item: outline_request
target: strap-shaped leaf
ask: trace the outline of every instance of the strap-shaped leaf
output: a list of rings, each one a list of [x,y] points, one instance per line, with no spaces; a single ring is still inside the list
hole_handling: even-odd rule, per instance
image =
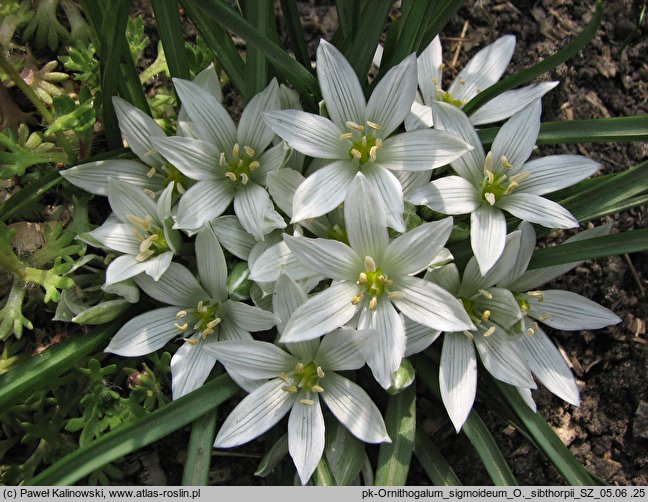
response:
[[[392,443],[383,443],[380,447],[375,482],[375,486],[401,486],[406,485],[414,442],[416,427],[416,393],[415,382],[400,393],[390,396],[386,412],[385,423]]]
[[[189,67],[184,42],[183,30],[179,13],[177,0],[152,0],[152,5],[157,25],[158,32],[162,43],[169,71],[172,77],[186,79],[190,79]]]
[[[465,2],[462,0],[441,0],[434,3],[434,16],[430,24],[427,25],[427,28],[415,46],[418,54],[420,54],[432,41],[439,33],[448,21]]]
[[[296,0],[280,0],[281,8],[291,44],[291,46],[297,60],[306,68],[310,68],[310,57],[306,45],[305,38],[297,6]]]
[[[150,414],[137,419],[127,425],[116,429],[96,440],[66,456],[31,480],[32,485],[69,485],[75,483],[93,471],[138,449],[162,438],[197,419],[228,399],[237,392],[238,386],[225,374],[208,382],[198,389],[170,403]]]
[[[427,436],[421,428],[417,428],[414,446],[414,454],[430,479],[436,486],[461,486],[461,482],[439,449]]]
[[[246,48],[245,83],[244,100],[246,104],[258,93],[264,89],[268,81],[268,66],[266,58],[261,50],[249,43]],[[254,0],[245,0],[244,5],[245,6],[244,13],[247,21],[258,30],[259,34],[269,39],[269,33],[271,28],[271,24],[274,25],[274,15],[273,4],[269,2],[261,2]]]
[[[574,37],[572,41],[558,52],[534,65],[506,78],[484,90],[476,96],[463,107],[463,111],[469,115],[482,105],[495,97],[505,91],[515,88],[528,82],[540,75],[555,68],[562,63],[574,56],[588,43],[592,40],[596,33],[600,24],[603,13],[603,0],[597,0],[596,9],[591,21],[581,32],[578,36]]]

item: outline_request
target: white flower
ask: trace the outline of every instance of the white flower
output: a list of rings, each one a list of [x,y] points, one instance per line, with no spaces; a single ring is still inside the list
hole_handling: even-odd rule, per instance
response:
[[[173,182],[159,195],[156,202],[141,189],[111,178],[108,182],[108,197],[113,213],[100,227],[88,234],[106,248],[125,254],[111,261],[106,271],[106,285],[117,283],[144,272],[156,281],[167,270],[180,244],[180,237],[178,232],[172,229],[171,205]]]
[[[475,324],[476,329],[444,333],[440,365],[439,381],[442,400],[457,431],[461,429],[473,405],[477,384],[477,370],[476,349],[484,366],[495,378],[515,386],[525,388],[537,388],[533,379],[522,350],[518,342],[524,328],[522,312],[514,295],[507,289],[495,286],[515,264],[520,244],[520,231],[507,235],[505,250],[497,262],[485,276],[481,275],[475,257],[468,262],[461,279],[457,268],[453,263],[428,272],[425,277],[456,295]]]
[[[235,213],[244,228],[258,240],[263,240],[265,234],[276,228],[284,228],[286,224],[280,214],[276,212],[265,188],[265,179],[268,173],[278,168],[284,163],[286,152],[283,143],[267,149],[275,134],[265,124],[261,118],[263,112],[280,108],[279,89],[275,79],[264,91],[256,95],[245,108],[237,129],[227,111],[212,95],[191,82],[174,78],[175,88],[199,138],[181,137],[160,138],[153,141],[154,146],[187,177],[198,181],[182,196],[178,207],[176,228],[192,231],[197,231],[207,222],[222,214],[233,201]]]
[[[177,399],[197,388],[206,380],[217,359],[205,349],[223,340],[251,340],[250,331],[261,331],[270,329],[277,323],[274,314],[241,302],[229,300],[226,287],[227,269],[224,254],[213,232],[207,228],[198,233],[196,240],[196,254],[198,270],[202,286],[188,269],[178,263],[171,263],[166,273],[156,282],[143,275],[136,277],[137,285],[151,297],[170,306],[157,309],[138,316],[126,323],[112,339],[105,351],[129,357],[135,357],[150,353],[161,348],[169,341],[178,336],[184,336],[185,342],[171,359],[173,399]]]
[[[443,68],[441,43],[438,35],[421,54],[418,59],[418,70],[417,74],[420,93],[420,98],[413,103],[411,113],[405,120],[407,130],[431,127],[433,123],[431,105],[438,101],[445,102],[461,108],[479,93],[496,83],[502,76],[513,54],[515,46],[515,36],[506,35],[479,51],[458,74],[447,90],[442,90],[442,72]],[[471,123],[475,125],[489,124],[506,119],[535,100],[540,98],[557,85],[557,81],[534,84],[518,89],[507,91],[489,101],[476,110],[470,117]]]
[[[540,126],[541,103],[537,100],[513,115],[502,127],[494,140],[489,153],[485,155],[476,132],[466,115],[454,106],[446,103],[434,103],[435,127],[441,128],[459,136],[475,148],[450,164],[459,176],[445,176],[413,191],[407,200],[418,205],[423,204],[444,214],[456,215],[471,213],[471,246],[483,275],[491,268],[503,251],[506,232],[505,211],[523,220],[553,228],[569,228],[579,226],[577,221],[564,207],[540,195],[564,188],[588,177],[597,170],[598,164],[590,159],[575,155],[553,155],[527,161],[533,150]]]
[[[255,341],[223,342],[209,349],[223,364],[228,371],[251,380],[267,381],[250,393],[229,415],[217,435],[214,446],[218,448],[229,448],[245,443],[264,433],[290,412],[288,423],[288,446],[302,484],[306,484],[314,471],[324,451],[325,441],[325,427],[320,401],[320,396],[334,415],[354,436],[368,443],[390,442],[383,419],[378,409],[361,387],[335,372],[362,368],[366,361],[361,348],[365,345],[367,333],[346,329],[338,329],[324,336],[321,342],[317,339],[295,344],[286,344],[287,352],[270,343]],[[305,295],[294,282],[286,276],[281,276],[274,301],[275,311],[283,318],[289,317],[291,311],[305,299]]]
[[[403,121],[414,98],[416,83],[416,61],[413,54],[390,70],[376,87],[367,104],[359,81],[350,65],[334,46],[322,40],[317,52],[317,71],[322,93],[330,119],[296,110],[277,111],[263,114],[268,125],[294,149],[316,159],[325,159],[329,162],[311,175],[298,188],[294,198],[292,221],[296,222],[326,214],[343,202],[356,173],[362,172],[385,208],[388,225],[399,231],[404,231],[402,190],[397,178],[389,171],[427,171],[445,164],[470,149],[464,142],[448,134],[427,130],[389,136]]]
[[[350,246],[336,240],[283,236],[290,249],[304,265],[335,281],[329,288],[315,295],[297,309],[289,321],[281,338],[281,342],[294,342],[315,338],[345,324],[358,315],[357,328],[376,331],[375,344],[368,361],[376,379],[385,388],[390,388],[392,375],[399,367],[405,352],[405,328],[396,308],[413,321],[442,331],[454,331],[474,328],[460,303],[448,292],[432,283],[412,276],[423,270],[434,258],[449,236],[452,226],[452,218],[422,225],[389,242],[386,218],[363,175],[359,174],[349,191],[344,207],[347,236]]]

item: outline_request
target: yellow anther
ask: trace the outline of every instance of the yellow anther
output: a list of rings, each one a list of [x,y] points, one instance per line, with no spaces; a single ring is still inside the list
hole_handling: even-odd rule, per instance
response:
[[[318,366],[316,369],[317,374],[319,378],[324,378],[325,376],[325,374],[321,366]]]
[[[387,295],[390,300],[402,300],[405,296],[405,294],[401,291],[396,291],[392,292],[388,292]]]
[[[237,166],[239,169],[244,167],[244,163],[243,159],[239,159],[238,164],[237,162]]]
[[[513,181],[511,181],[507,188],[505,192],[505,194],[509,194],[512,193],[513,190],[519,186],[519,185],[517,182]]]
[[[202,337],[205,338],[210,335],[214,333],[214,330],[210,328],[207,328],[202,331]]]
[[[297,392],[298,391],[297,387],[293,385],[288,385],[290,386],[284,386],[283,385],[282,390],[292,394]]]
[[[481,318],[481,319],[485,321],[490,319],[491,315],[491,311],[490,310],[486,310],[482,313]]]
[[[380,138],[376,138],[375,141],[375,146],[379,149],[383,147],[383,142]]]
[[[187,316],[188,314],[189,313],[185,310],[181,310],[177,312],[176,316],[175,316],[177,320],[179,320]]]
[[[369,309],[372,310],[376,310],[378,299],[377,301],[377,296],[373,296],[370,301],[369,304]]]
[[[179,194],[182,195],[186,192],[186,190],[184,186],[180,183],[176,183],[176,187]]]
[[[518,173],[510,177],[510,182],[520,183],[525,180],[529,177],[531,173],[527,171],[523,171],[523,172]]]
[[[376,270],[376,264],[374,260],[371,256],[366,256],[364,261],[365,269],[368,272],[375,272]]]
[[[494,175],[492,171],[488,170],[484,172],[485,173],[487,177],[489,185],[490,183],[491,185],[494,181]]]
[[[299,403],[306,405],[313,405],[314,403],[314,401],[309,399],[300,399]]]
[[[468,339],[472,341],[474,338],[474,334],[467,330],[464,330],[463,333]]]
[[[486,174],[489,170],[490,171],[492,172],[493,162],[493,158],[492,151],[489,151],[485,158],[484,165],[484,171]]]
[[[232,155],[234,158],[238,158],[240,154],[240,147],[238,143],[235,143],[232,148]]]
[[[540,303],[541,302],[544,301],[544,292],[542,291],[530,291],[526,293],[526,294],[531,297],[538,298]]]
[[[363,299],[364,298],[362,294],[358,294],[351,299],[351,303],[354,305],[356,305],[360,303]]]
[[[364,126],[358,124],[352,121],[346,121],[345,124],[348,129],[354,130],[359,132],[363,132],[364,130]]]
[[[248,165],[250,171],[254,171],[256,169],[260,166],[260,163],[257,161],[253,161],[249,163],[249,167]]]
[[[388,286],[394,283],[393,282],[393,281],[389,279],[385,278],[382,274],[378,276],[377,281],[379,284]]]
[[[372,129],[376,130],[377,131],[382,129],[382,126],[374,122],[368,121],[366,121],[367,125]]]
[[[152,199],[155,200],[156,196],[155,192],[152,191],[152,190],[144,188],[143,191],[144,193]]]
[[[249,177],[247,174],[243,173],[240,174],[242,184],[245,185],[249,182]]]
[[[146,250],[141,252],[135,257],[136,261],[141,262],[145,261],[155,253],[152,250],[148,249]]]
[[[479,293],[480,294],[485,297],[489,300],[492,300],[493,296],[491,293],[486,290],[480,288]]]
[[[302,373],[303,373],[304,368],[304,364],[301,362],[300,362],[296,365],[295,369],[295,373],[299,375]]]
[[[348,132],[346,133],[342,133],[339,138],[341,139],[339,140],[347,140],[352,139],[353,135],[353,133],[352,132]]]
[[[311,391],[318,393],[320,393],[324,391],[323,387],[320,387],[322,386],[316,384],[311,387]]]
[[[207,324],[207,328],[211,329],[221,323],[221,318],[216,318],[214,319],[208,323]]]
[[[533,325],[526,330],[526,335],[528,336],[532,336],[536,334],[538,332],[539,328],[538,324],[535,322],[534,321]]]
[[[459,81],[460,86],[461,85],[465,85],[466,82],[465,81],[462,77]]]
[[[219,162],[219,166],[223,168],[225,167],[227,163],[226,161],[226,157],[224,152],[222,152],[220,153]]]
[[[185,332],[188,328],[188,323],[185,323],[181,325],[177,323],[174,323],[175,327],[181,332]]]
[[[357,159],[360,159],[362,156],[361,152],[355,148],[352,148],[350,152],[353,157]]]
[[[372,161],[376,161],[377,155],[378,147],[374,145],[374,146],[371,147],[369,152],[369,156]]]
[[[198,340],[197,339],[183,338],[184,341],[192,345],[196,345],[198,342]]]
[[[358,279],[357,284],[362,285],[366,284],[367,282],[367,276],[365,272],[361,272]]]
[[[235,173],[230,171],[225,172],[225,176],[229,179],[234,182],[237,180],[237,177]]]
[[[512,169],[513,167],[513,166],[508,160],[506,156],[502,156],[500,160],[501,165],[507,169]]]
[[[196,311],[200,313],[204,313],[207,312],[207,307],[205,307],[203,302],[202,300],[198,302],[196,309]]]
[[[490,192],[486,192],[484,195],[485,200],[493,207],[496,201],[496,198],[494,194]]]
[[[280,372],[279,376],[278,376],[280,380],[281,380],[286,383],[288,382],[288,379],[286,374],[284,373],[286,372]]]
[[[491,326],[489,329],[484,332],[483,336],[487,337],[492,335],[495,331],[495,326]]]
[[[155,167],[151,167],[147,173],[146,176],[149,178],[153,177],[156,173],[156,169]]]
[[[244,150],[247,156],[250,157],[254,157],[255,153],[255,150],[251,147],[249,145],[245,145],[244,148]]]
[[[438,78],[434,77],[432,78],[432,82],[434,85],[438,85],[439,83],[439,82]]]
[[[544,322],[551,318],[551,315],[548,313],[543,313],[539,318],[540,321],[543,322]]]

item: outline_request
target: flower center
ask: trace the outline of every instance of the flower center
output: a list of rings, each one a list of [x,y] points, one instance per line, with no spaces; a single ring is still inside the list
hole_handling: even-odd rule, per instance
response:
[[[356,283],[361,288],[359,293],[351,299],[352,304],[356,305],[365,299],[365,293],[370,299],[369,308],[374,311],[377,307],[378,298],[386,293],[389,297],[399,294],[396,292],[390,292],[388,287],[394,284],[392,280],[388,279],[382,268],[377,268],[374,259],[369,256],[365,256],[365,271],[361,272]]]
[[[200,332],[204,338],[215,332],[214,328],[223,320],[218,316],[219,304],[215,302],[213,303],[209,302],[199,301],[196,307],[191,313],[196,322],[193,327],[193,330]],[[188,322],[180,323],[189,313],[185,310],[181,310],[176,314],[176,318],[179,322],[175,323],[175,327],[183,334],[189,328]]]
[[[128,215],[127,219],[133,226],[133,231],[136,238],[140,240],[139,253],[136,257],[137,262],[142,262],[153,256],[159,255],[170,250],[170,248],[165,238],[163,229],[159,226],[155,225],[151,216],[147,214],[143,219],[134,215]]]
[[[167,163],[160,168],[161,172],[164,176],[163,185],[164,187],[168,186],[171,182],[175,182],[175,187],[180,195],[184,194],[189,184],[189,179],[183,174],[173,165],[171,163]],[[158,174],[156,167],[151,167],[146,175],[149,179]],[[150,195],[154,198],[155,193],[148,191]]]
[[[260,164],[256,157],[256,153],[254,149],[248,145],[243,146],[242,150],[237,142],[232,148],[231,155],[227,156],[224,151],[220,153],[219,166],[225,170],[225,176],[233,183],[240,187],[247,185],[251,177],[252,172],[258,168]]]
[[[290,393],[295,393],[301,390],[306,391],[306,398],[299,401],[303,404],[310,405],[315,403],[310,397],[310,393],[320,393],[324,391],[323,387],[320,384],[320,380],[324,378],[325,374],[321,367],[316,365],[314,361],[310,361],[308,364],[298,363],[293,371],[288,373],[280,373],[279,378],[286,384],[282,388],[283,391]]]
[[[493,167],[493,156],[490,150],[485,158],[484,167],[484,172],[485,176],[480,185],[482,197],[492,206],[503,197],[513,192],[514,189],[518,187],[520,183],[529,177],[530,173],[526,171],[510,176],[502,172],[494,172]],[[513,165],[508,160],[505,156],[501,156],[500,163],[505,169],[512,169]]]
[[[451,94],[448,92],[439,88],[437,91],[437,100],[443,102],[451,104],[461,109],[466,103],[466,100],[461,100],[453,98]]]
[[[341,134],[340,139],[350,141],[349,159],[356,159],[360,167],[369,161],[375,161],[379,150],[383,147],[383,143],[381,139],[376,137],[372,134],[365,134],[365,126],[349,121],[345,123],[350,132]],[[374,131],[379,131],[383,126],[370,121],[366,121],[367,126]]]

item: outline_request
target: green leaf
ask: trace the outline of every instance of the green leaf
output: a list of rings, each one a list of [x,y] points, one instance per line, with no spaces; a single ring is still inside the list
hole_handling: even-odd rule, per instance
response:
[[[225,374],[208,382],[198,389],[170,403],[150,414],[137,419],[108,433],[96,440],[66,456],[32,479],[31,485],[69,485],[75,483],[95,470],[164,437],[199,418],[234,395],[238,390],[238,386]]]
[[[388,433],[392,441],[391,443],[383,443],[380,447],[375,482],[376,486],[399,486],[406,485],[410,462],[413,449],[416,426],[416,384],[414,383],[398,394],[390,396],[387,408],[385,420]]]
[[[186,79],[190,78],[188,61],[185,46],[183,30],[177,0],[152,0],[152,5],[156,21],[158,31],[164,50],[169,71],[172,77]]]
[[[194,421],[191,426],[191,433],[183,472],[182,485],[189,486],[204,486],[208,485],[211,462],[211,451],[213,446],[215,435],[217,419],[217,407],[214,407],[205,414]]]
[[[296,0],[280,0],[281,8],[293,52],[297,60],[306,68],[311,68],[310,59],[298,10]]]
[[[20,402],[33,391],[48,389],[54,380],[66,371],[76,366],[81,359],[103,348],[108,340],[124,322],[123,319],[79,337],[75,337],[50,348],[39,355],[25,361],[8,372],[0,376],[0,409],[5,410],[11,406]]]
[[[583,260],[648,250],[648,229],[640,229],[580,241],[563,244],[549,248],[540,249],[535,252],[529,264],[529,269],[539,268],[566,263],[578,262]]]
[[[63,181],[58,171],[54,170],[50,170],[32,182],[27,186],[16,192],[0,206],[0,222],[5,222],[10,218],[19,214],[21,210],[40,198],[44,194],[55,186]]]
[[[434,3],[434,16],[431,22],[427,27],[426,31],[420,36],[415,46],[417,49],[417,54],[422,53],[432,41],[439,33],[449,20],[465,2],[464,0],[439,0]]]
[[[268,64],[263,52],[253,45],[248,44],[246,48],[245,83],[244,102],[247,103],[258,93],[264,89],[269,80],[268,75]],[[271,27],[271,22],[274,23],[274,15],[273,4],[269,2],[260,2],[256,0],[244,0],[244,12],[246,20],[263,36],[267,38],[269,35]]]
[[[334,37],[337,42],[342,42],[342,39],[348,39],[357,31],[357,27],[361,4],[359,0],[338,0],[335,3],[339,21],[339,25]]]
[[[537,141],[537,145],[552,144],[625,142],[634,141],[648,141],[648,115],[608,118],[547,122],[542,123]],[[500,127],[492,127],[478,130],[479,137],[483,145],[491,145]]]
[[[463,108],[464,112],[469,115],[481,106],[503,92],[525,84],[540,75],[555,68],[562,63],[574,56],[588,43],[594,38],[601,22],[603,11],[603,0],[597,0],[596,5],[596,9],[590,23],[568,44],[558,52],[534,65],[506,78],[484,90],[467,103]]]
[[[438,486],[461,486],[461,482],[443,456],[440,450],[427,436],[420,428],[417,428],[414,446],[414,453],[423,468],[431,481]]]
[[[362,469],[366,457],[364,444],[354,436],[343,426],[336,419],[330,423],[326,423],[326,448],[325,453],[337,485],[342,486],[350,485],[357,477]]]
[[[282,435],[266,453],[260,462],[255,473],[256,476],[265,477],[269,475],[275,468],[288,454],[288,435],[286,434]]]
[[[313,485],[318,486],[336,486],[336,481],[327,459],[325,455],[323,455],[314,472],[311,479]]]

